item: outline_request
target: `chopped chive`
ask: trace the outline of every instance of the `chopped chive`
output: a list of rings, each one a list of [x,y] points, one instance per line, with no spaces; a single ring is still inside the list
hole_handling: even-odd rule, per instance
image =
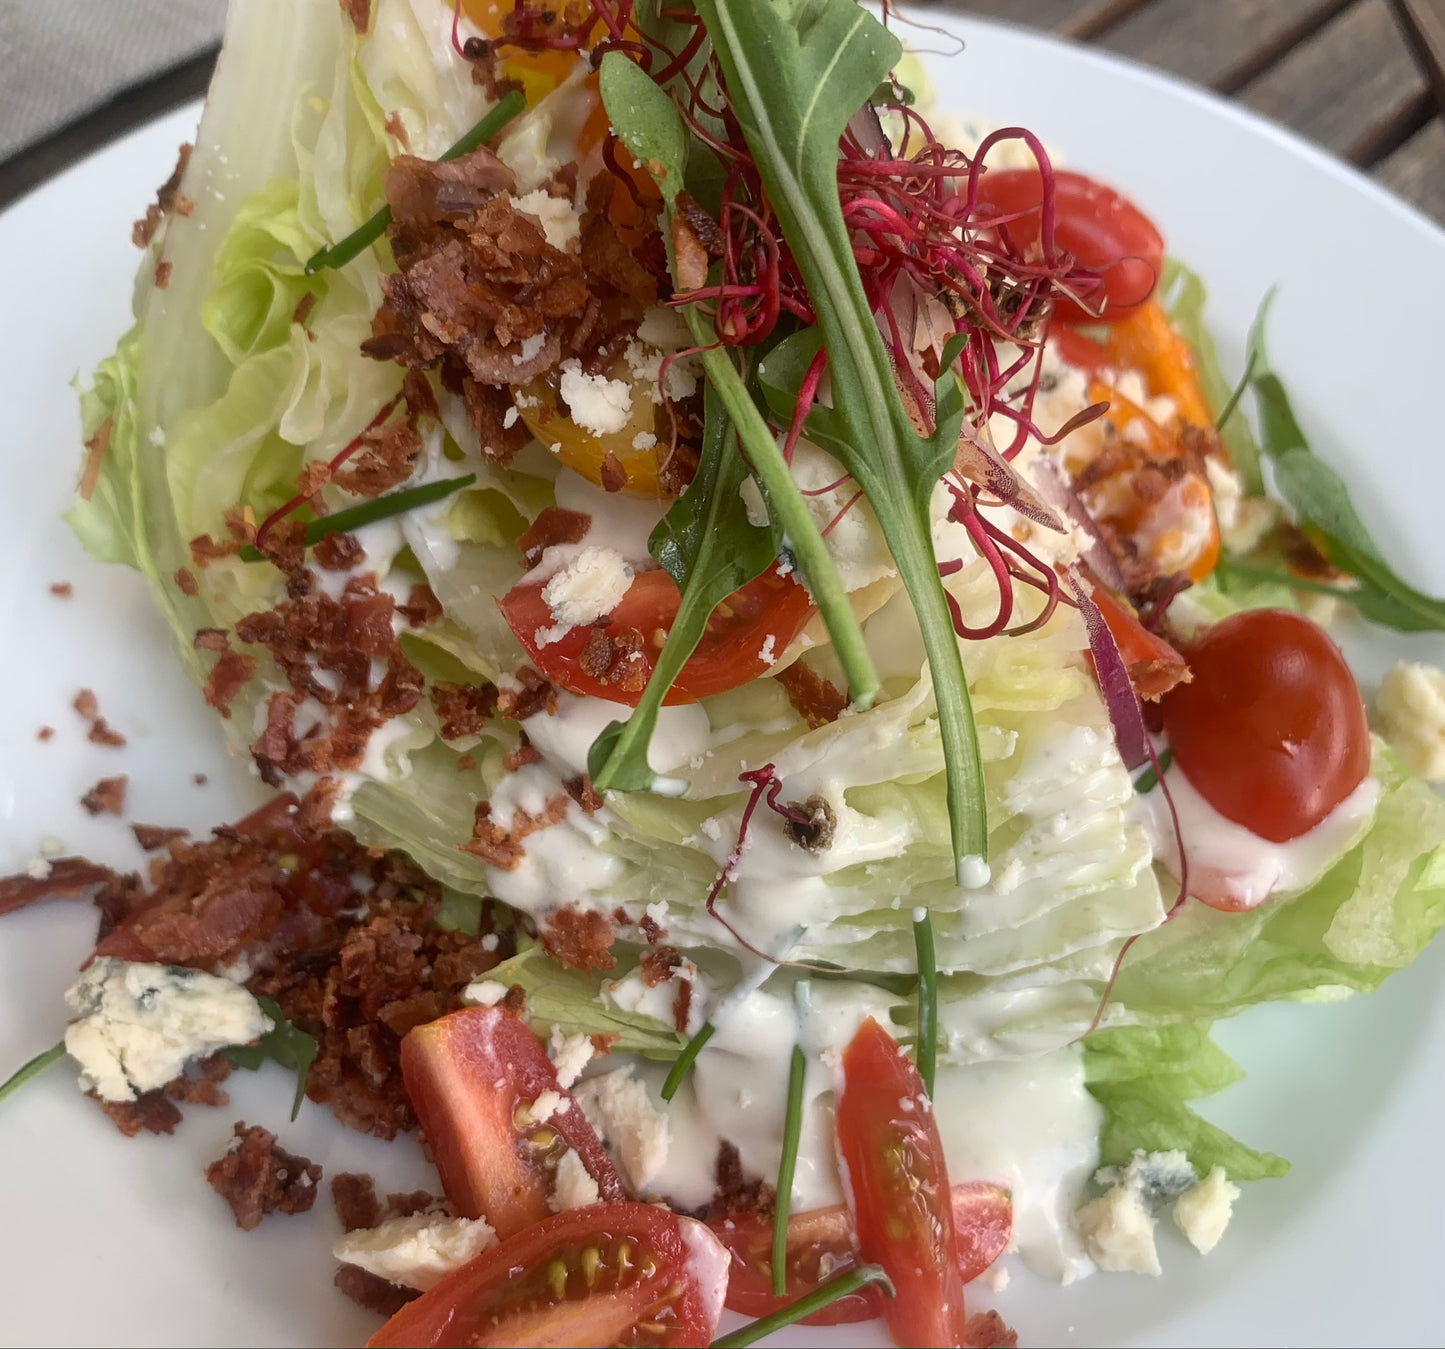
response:
[[[829,1306],[871,1284],[880,1284],[886,1296],[894,1296],[893,1285],[882,1268],[874,1264],[855,1268],[828,1280],[809,1293],[780,1309],[712,1342],[710,1349],[742,1349]]]
[[[715,1032],[715,1026],[708,1021],[689,1041],[677,1058],[668,1074],[661,1090],[662,1099],[669,1102],[673,1097],[685,1078],[697,1056]]]
[[[0,1086],[0,1100],[4,1099],[18,1090],[53,1064],[63,1058],[66,1052],[64,1042],[62,1041],[26,1062]]]
[[[802,1125],[804,1083],[806,1074],[806,1058],[800,1045],[795,1045],[791,1056],[786,1119],[776,1188],[772,1240],[772,1289],[775,1297],[782,1297],[786,1291],[786,1259],[788,1218]]]
[[[327,268],[338,268],[349,262],[374,243],[384,232],[392,217],[389,205],[381,208],[357,229],[337,243],[318,250],[305,264],[304,271],[308,276]],[[493,107],[483,118],[440,156],[441,162],[449,161],[476,149],[495,135],[524,108],[525,100],[521,92],[514,90]]]
[[[1152,764],[1135,780],[1134,790],[1141,795],[1149,792],[1157,785],[1161,774],[1167,771],[1173,759],[1173,750],[1167,747],[1158,757],[1158,770]]]
[[[468,474],[460,477],[429,483],[372,499],[310,522],[304,530],[303,545],[309,548],[328,535],[340,532],[349,532],[380,520],[402,514],[442,499],[474,483],[477,475]],[[253,545],[245,545],[236,555],[245,562],[262,562],[265,556]]]
[[[1245,370],[1240,380],[1234,388],[1216,419],[1215,431],[1221,431],[1236,409],[1245,391],[1250,386],[1259,353],[1256,347],[1250,351]]]
[[[934,936],[929,913],[925,910],[920,918],[915,918],[913,925],[918,973],[918,1026],[915,1050],[918,1071],[931,1100],[933,1094],[936,1068],[938,1003],[937,976]]]

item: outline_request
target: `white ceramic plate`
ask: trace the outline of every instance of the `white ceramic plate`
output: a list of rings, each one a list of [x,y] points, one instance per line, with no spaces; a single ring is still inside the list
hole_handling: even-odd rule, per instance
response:
[[[959,23],[968,50],[930,61],[943,107],[1034,128],[1070,162],[1128,190],[1161,225],[1173,250],[1206,275],[1223,358],[1236,368],[1257,299],[1278,281],[1271,347],[1319,450],[1348,474],[1363,513],[1409,578],[1445,591],[1445,459],[1440,412],[1445,360],[1445,234],[1353,172],[1289,136],[1203,94],[1094,53],[983,23]],[[78,463],[78,419],[67,381],[89,372],[125,327],[135,255],[128,230],[195,124],[195,108],[164,118],[65,174],[0,217],[0,254],[7,262],[0,370],[5,490],[0,496],[0,630],[8,634],[0,678],[0,875],[22,868],[49,835],[94,858],[135,866],[141,858],[121,820],[85,817],[76,800],[101,775],[130,774],[129,818],[202,830],[238,813],[212,715],[172,662],[165,633],[135,576],[88,562],[61,521]],[[1439,944],[1376,996],[1330,1006],[1270,1006],[1239,1018],[1219,1032],[1250,1078],[1208,1104],[1207,1114],[1248,1140],[1294,1160],[1289,1178],[1248,1187],[1226,1240],[1207,1261],[1164,1233],[1162,1279],[1103,1275],[1066,1290],[1047,1287],[1008,1261],[1014,1282],[997,1301],[1026,1344],[1439,1344],[1445,1336],[1439,1269],[1445,1121],[1445,949]],[[175,1138],[121,1138],[58,1068],[0,1107],[1,1340],[4,1344],[255,1345],[361,1343],[376,1323],[330,1288],[335,1220],[325,1199],[304,1218],[271,1217],[257,1233],[241,1234],[200,1175],[240,1117],[276,1129],[288,1145],[335,1170],[368,1168],[400,1189],[429,1181],[414,1144],[381,1145],[343,1130],[315,1106],[288,1124],[290,1086],[279,1070],[233,1077],[230,1110],[189,1109]],[[0,920],[0,1068],[6,1071],[58,1039],[66,1017],[61,995],[94,937],[92,907],[55,902]],[[98,692],[102,711],[130,740],[123,750],[91,746],[69,702],[82,685]],[[1367,677],[1403,651],[1440,662],[1445,641],[1364,640],[1356,661]],[[796,1343],[857,1343],[849,1333],[802,1332]],[[73,581],[73,599],[52,598],[49,583]],[[40,724],[58,728],[49,744],[34,739]]]

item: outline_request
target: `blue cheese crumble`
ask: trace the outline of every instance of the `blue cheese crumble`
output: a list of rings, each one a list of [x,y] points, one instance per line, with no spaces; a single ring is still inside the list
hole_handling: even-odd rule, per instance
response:
[[[229,980],[188,968],[99,957],[91,963],[65,997],[76,1018],[66,1030],[65,1048],[80,1066],[79,1086],[109,1101],[127,1101],[161,1087],[181,1074],[187,1063],[230,1046],[251,1043],[274,1027],[251,992]]]

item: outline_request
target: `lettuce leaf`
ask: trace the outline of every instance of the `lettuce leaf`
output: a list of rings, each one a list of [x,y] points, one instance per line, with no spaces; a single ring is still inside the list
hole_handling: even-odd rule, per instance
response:
[[[1156,1151],[1183,1150],[1200,1176],[1216,1166],[1223,1166],[1233,1181],[1285,1176],[1290,1168],[1285,1159],[1247,1147],[1196,1114],[1186,1103],[1218,1092],[1245,1075],[1238,1065],[1210,1039],[1208,1022],[1152,1027],[1128,1027],[1098,1032],[1083,1043],[1085,1083],[1106,1114],[1100,1137],[1100,1158],[1104,1165],[1126,1165],[1135,1150]]]

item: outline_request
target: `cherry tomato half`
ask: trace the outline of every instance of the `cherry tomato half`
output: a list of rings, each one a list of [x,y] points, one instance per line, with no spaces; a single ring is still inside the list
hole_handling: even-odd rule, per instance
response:
[[[554,684],[576,694],[596,696],[635,706],[681,603],[678,588],[664,570],[639,572],[619,605],[598,625],[574,627],[557,640],[542,645],[537,637],[555,622],[542,594],[544,582],[521,583],[497,601],[508,623],[538,670]],[[804,629],[814,609],[804,587],[771,568],[723,602],[709,620],[703,636],[664,699],[667,704],[687,703],[730,690],[766,674],[771,664]]]
[[[393,1316],[369,1342],[370,1349],[458,1349],[475,1346],[706,1346],[712,1341],[722,1311],[729,1257],[705,1224],[644,1203],[609,1203],[560,1213],[509,1238],[460,1268]]]
[[[770,1269],[772,1224],[752,1215],[734,1215],[711,1220],[709,1224],[732,1256],[726,1304],[730,1309],[755,1318],[766,1316],[816,1288],[820,1283],[858,1264],[847,1207],[840,1205],[791,1215],[788,1222],[786,1294],[781,1298],[773,1296]],[[1011,1200],[1008,1190],[982,1181],[952,1185],[951,1196],[961,1281],[966,1284],[987,1269],[1008,1245],[1011,1233]],[[879,1288],[871,1285],[806,1318],[805,1324],[830,1325],[856,1322],[885,1316],[887,1300]]]
[[[1054,315],[1064,322],[1107,322],[1121,318],[1145,303],[1153,293],[1163,266],[1164,242],[1154,224],[1128,199],[1101,183],[1076,172],[1057,170],[1053,172],[1056,244],[1073,255],[1080,265],[1102,273],[1102,290],[1088,299],[1093,313],[1066,299],[1057,300]],[[981,205],[994,214],[1022,216],[1007,225],[1013,239],[1025,252],[1039,241],[1043,189],[1041,172],[1035,168],[986,171],[979,178],[978,198]]]
[[[557,1165],[568,1150],[575,1150],[607,1202],[624,1198],[619,1178],[597,1135],[569,1093],[559,1085],[551,1063],[535,1036],[518,1020],[493,1006],[462,1009],[409,1032],[402,1041],[401,1062],[406,1088],[436,1162],[446,1196],[463,1217],[485,1217],[503,1240],[547,1217]],[[533,1104],[548,1094],[556,1106],[541,1119],[532,1110]]]
[[[843,1174],[850,1188],[859,1255],[866,1262],[880,1264],[893,1282],[896,1295],[885,1304],[885,1315],[895,1342],[903,1346],[961,1346],[964,1342],[964,1297],[944,1152],[933,1111],[916,1068],[877,1021],[869,1017],[842,1054],[843,1083],[836,1101],[836,1142]]]
[[[1176,687],[1162,699],[1164,728],[1178,768],[1220,814],[1271,841],[1284,842],[1312,829],[1359,786],[1369,769],[1371,747],[1365,710],[1357,685],[1337,646],[1319,626],[1295,613],[1279,610],[1253,610],[1237,614],[1210,628],[1201,641],[1186,651],[1194,680]]]

